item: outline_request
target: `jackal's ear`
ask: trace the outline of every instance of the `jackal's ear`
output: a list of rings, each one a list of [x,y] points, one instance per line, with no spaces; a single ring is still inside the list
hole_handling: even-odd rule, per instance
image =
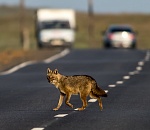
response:
[[[58,74],[58,70],[56,68],[54,71],[54,74]]]
[[[47,70],[47,73],[50,73],[51,71],[49,67]]]

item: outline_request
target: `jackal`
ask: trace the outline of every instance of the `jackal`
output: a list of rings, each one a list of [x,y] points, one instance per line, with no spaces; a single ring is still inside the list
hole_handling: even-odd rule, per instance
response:
[[[55,85],[56,88],[59,89],[60,93],[60,96],[57,107],[52,110],[56,110],[54,111],[58,110],[61,106],[64,98],[66,96],[65,102],[69,107],[73,108],[73,106],[70,102],[71,95],[75,94],[80,94],[80,98],[81,98],[83,104],[81,108],[78,108],[76,109],[80,111],[85,109],[87,105],[87,96],[90,96],[92,98],[97,99],[101,110],[103,109],[102,100],[101,101],[101,96],[103,97],[107,97],[107,93],[106,95],[105,91],[98,87],[96,80],[90,76],[86,75],[81,75],[65,76],[60,74],[56,68],[54,71],[49,68],[47,70],[47,76],[48,82],[54,85]]]

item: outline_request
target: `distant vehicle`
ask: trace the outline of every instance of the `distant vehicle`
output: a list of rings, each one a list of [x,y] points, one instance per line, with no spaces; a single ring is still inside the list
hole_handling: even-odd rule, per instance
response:
[[[131,26],[127,25],[110,25],[104,34],[103,43],[105,48],[115,47],[116,48],[136,48],[136,35],[134,31]]]
[[[75,11],[71,9],[38,9],[36,13],[36,35],[38,47],[41,48],[46,45],[51,46],[65,46],[72,47],[73,44],[75,39],[75,30],[76,26],[75,15]]]

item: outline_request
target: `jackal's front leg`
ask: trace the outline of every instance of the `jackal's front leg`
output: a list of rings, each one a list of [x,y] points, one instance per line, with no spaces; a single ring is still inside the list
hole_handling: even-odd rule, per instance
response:
[[[69,93],[70,94],[66,94],[66,102],[65,100],[66,105],[67,105],[72,108],[73,108],[73,106],[70,102],[71,94]]]
[[[61,106],[63,102],[64,97],[65,95],[64,94],[60,94],[59,102],[58,103],[57,107],[52,110],[57,111]]]

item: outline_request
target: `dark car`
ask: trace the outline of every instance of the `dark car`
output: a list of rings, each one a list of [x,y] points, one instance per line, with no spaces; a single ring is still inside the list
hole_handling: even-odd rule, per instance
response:
[[[136,34],[132,27],[128,25],[111,25],[111,27],[110,25],[104,34],[103,43],[105,48],[115,47],[116,48],[136,48]]]

